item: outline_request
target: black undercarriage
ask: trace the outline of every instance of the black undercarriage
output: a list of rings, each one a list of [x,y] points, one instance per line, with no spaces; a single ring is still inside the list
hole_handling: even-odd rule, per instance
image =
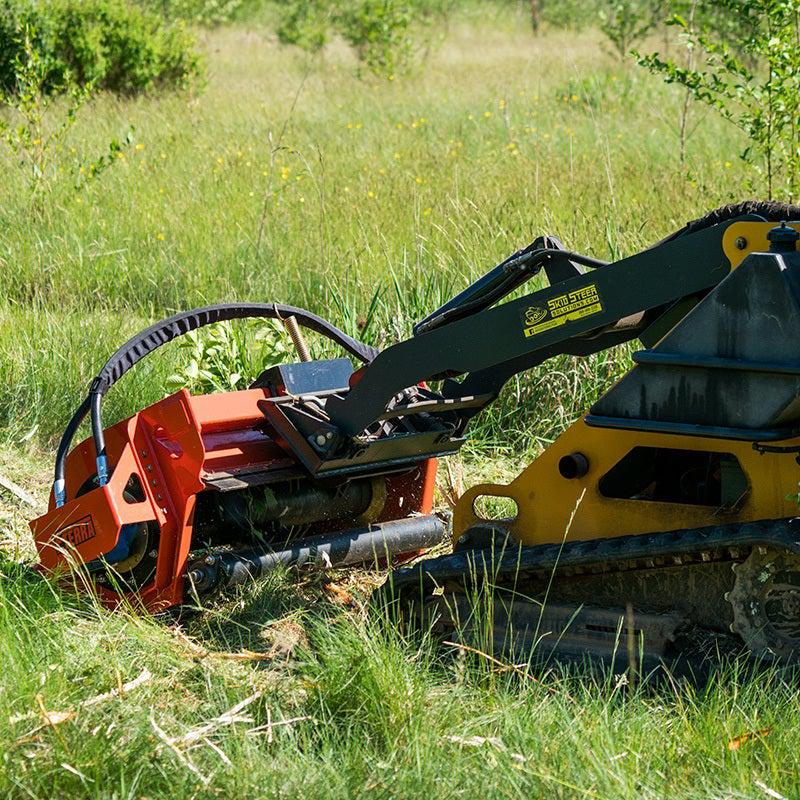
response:
[[[621,668],[635,655],[640,668],[693,656],[715,638],[734,639],[762,658],[790,660],[800,648],[800,629],[794,604],[800,603],[800,519],[793,518],[527,547],[511,545],[500,526],[483,526],[468,532],[485,544],[395,571],[383,589],[383,598],[404,620],[430,627],[440,638],[481,645],[516,662],[549,657],[595,657]]]

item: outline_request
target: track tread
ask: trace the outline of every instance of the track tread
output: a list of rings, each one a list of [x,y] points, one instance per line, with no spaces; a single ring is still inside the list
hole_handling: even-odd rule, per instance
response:
[[[695,557],[699,560],[742,559],[752,547],[760,545],[775,547],[800,555],[800,517],[749,522],[591,540],[532,546],[506,545],[502,547],[466,550],[423,561],[413,566],[396,570],[388,577],[383,589],[397,594],[415,586],[430,591],[444,581],[477,579],[489,575],[495,578],[533,571],[538,572],[559,568],[600,566],[601,570],[650,566],[638,563],[648,559],[666,559],[672,556]]]

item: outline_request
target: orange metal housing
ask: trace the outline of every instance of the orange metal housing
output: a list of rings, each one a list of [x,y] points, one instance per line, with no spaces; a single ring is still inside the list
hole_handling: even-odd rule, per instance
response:
[[[57,509],[52,492],[48,512],[30,523],[42,567],[48,572],[68,563],[70,556],[86,563],[112,551],[118,542],[123,525],[155,521],[160,529],[155,579],[136,596],[148,611],[160,611],[184,601],[184,578],[191,542],[196,498],[218,474],[240,475],[268,472],[291,478],[306,474],[291,456],[263,431],[264,416],[256,404],[270,395],[266,389],[251,389],[229,393],[193,396],[185,388],[107,429],[106,446],[111,475],[105,486],[86,489],[96,472],[94,445],[88,438],[70,452],[66,462],[67,503]],[[437,460],[428,459],[404,472],[386,476],[387,500],[377,522],[405,517],[414,512],[429,513],[432,507]],[[138,502],[124,496],[131,477],[142,485],[145,499]],[[100,588],[101,597],[112,606],[120,600],[115,593]]]

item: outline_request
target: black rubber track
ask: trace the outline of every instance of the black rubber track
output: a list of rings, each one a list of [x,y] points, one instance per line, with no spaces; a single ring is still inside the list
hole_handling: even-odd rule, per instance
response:
[[[658,559],[678,555],[682,556],[699,555],[706,551],[737,547],[743,549],[742,559],[753,546],[770,546],[800,554],[800,518],[794,517],[645,534],[534,546],[507,545],[503,548],[465,550],[421,562],[411,567],[399,569],[390,574],[379,593],[396,597],[416,588],[426,594],[446,582],[455,580],[467,583],[489,577],[494,580],[527,572],[551,571],[557,568],[605,565],[640,559]]]

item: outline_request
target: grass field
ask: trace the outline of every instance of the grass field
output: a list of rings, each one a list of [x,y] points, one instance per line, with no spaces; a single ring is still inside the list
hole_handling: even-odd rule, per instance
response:
[[[62,155],[63,175],[40,213],[25,198],[25,177],[9,157],[0,163],[0,471],[45,501],[53,440],[102,361],[123,339],[156,318],[202,303],[238,299],[288,302],[310,308],[371,343],[389,343],[466,282],[541,233],[558,234],[569,247],[604,259],[632,253],[713,207],[753,194],[736,156],[743,145],[733,130],[697,110],[686,165],[677,159],[677,116],[683,98],[636,67],[605,54],[599,34],[551,31],[532,39],[522,13],[479,6],[456,17],[414,74],[390,82],[356,76],[351,54],[336,44],[316,59],[278,45],[265,30],[233,27],[202,35],[209,76],[204,92],[124,101],[102,96],[83,112]],[[800,796],[798,688],[792,676],[773,670],[756,674],[734,663],[702,689],[676,683],[634,689],[610,678],[491,670],[485,659],[406,641],[375,624],[363,607],[369,590],[383,576],[363,573],[296,580],[284,575],[189,618],[181,628],[124,613],[108,614],[13,565],[31,555],[24,509],[5,497],[0,512],[5,559],[0,578],[0,795],[19,798],[396,797],[776,798]],[[476,431],[464,467],[468,478],[488,473],[510,476],[626,367],[626,350],[577,363],[563,358],[515,382]],[[108,399],[108,421],[163,396],[166,379],[180,367],[186,352],[173,346],[134,370]],[[97,180],[76,192],[72,168],[132,129],[135,143]]]

